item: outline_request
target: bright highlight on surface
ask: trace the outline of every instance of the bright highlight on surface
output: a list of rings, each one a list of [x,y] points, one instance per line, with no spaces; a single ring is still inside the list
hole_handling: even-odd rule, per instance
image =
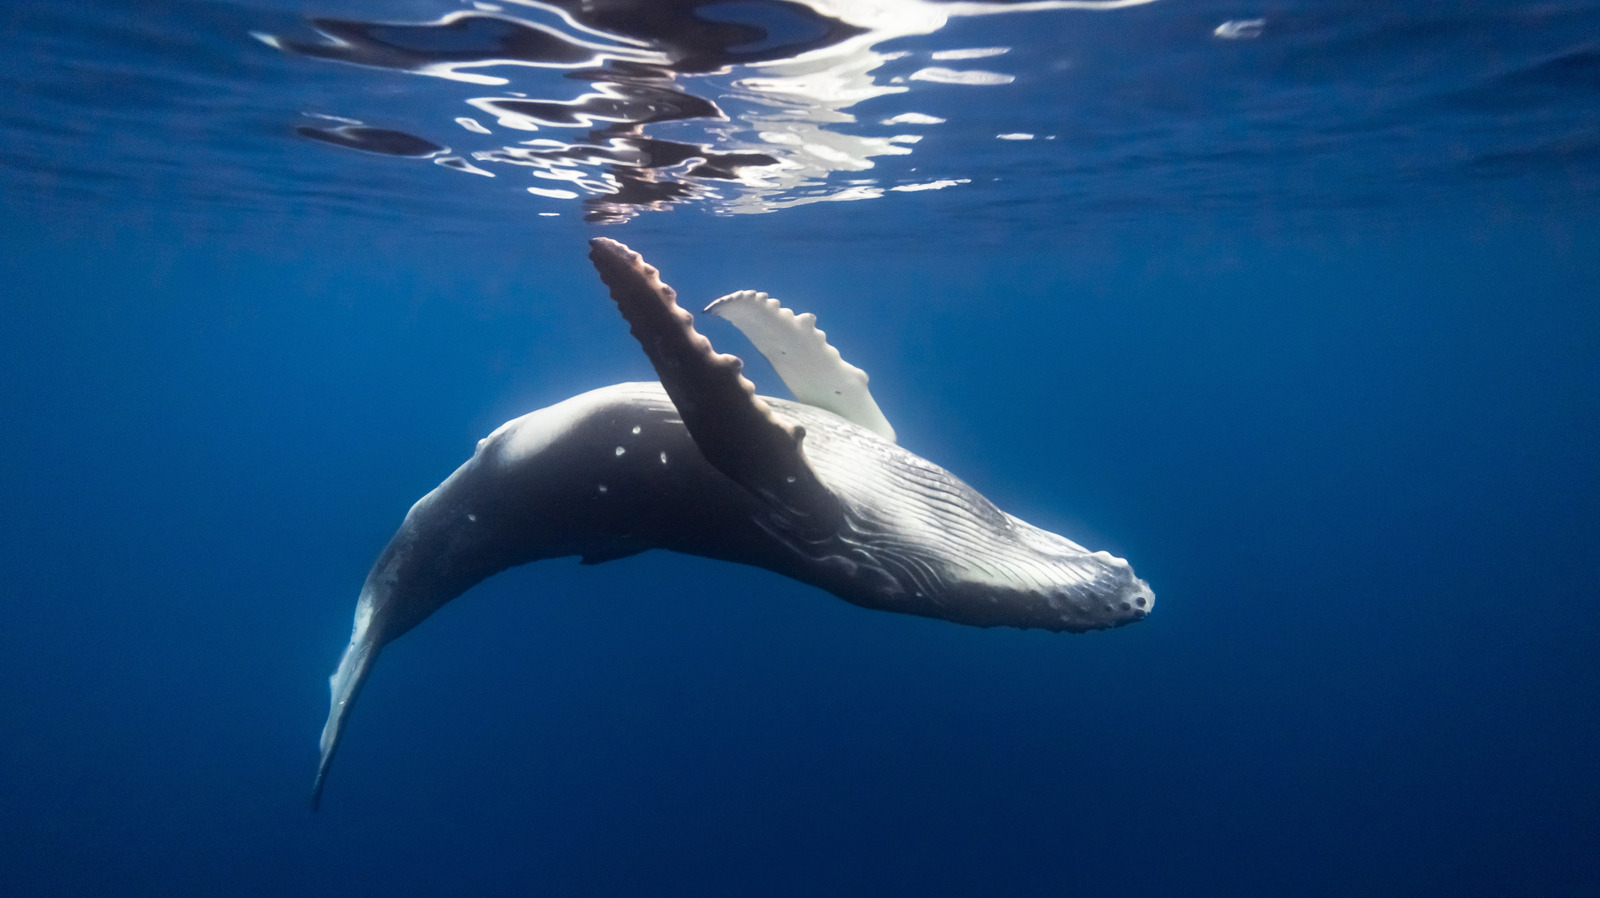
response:
[[[941,51],[937,51],[931,54],[932,59],[938,61],[946,61],[985,58],[1002,55],[1010,51],[1009,47],[989,47]]]
[[[1252,39],[1261,36],[1267,20],[1263,18],[1245,20],[1231,20],[1218,25],[1213,32],[1214,36],[1224,39]]]
[[[890,190],[900,192],[915,192],[942,189],[963,184],[970,183],[970,179],[949,179],[923,183],[900,185],[889,188]]]
[[[853,106],[924,90],[921,85],[1001,86],[1015,82],[1014,74],[910,62],[956,63],[1006,56],[1011,46],[919,47],[915,42],[962,18],[1069,10],[1105,12],[1154,0],[876,0],[872,3],[807,0],[717,2],[713,0],[608,0],[604,3],[509,0],[503,3],[479,2],[429,21],[407,21],[401,9],[363,19],[313,16],[298,33],[252,33],[262,44],[287,54],[468,85],[480,95],[457,95],[471,112],[451,115],[453,140],[473,134],[479,145],[456,151],[440,140],[393,130],[386,123],[300,129],[301,137],[389,157],[431,158],[456,171],[492,177],[499,166],[515,166],[534,176],[562,180],[569,189],[526,188],[547,199],[582,199],[588,220],[613,222],[684,203],[698,203],[720,214],[764,213],[814,203],[876,198],[904,175],[907,165],[880,172],[891,157],[911,155],[915,135],[873,133],[873,121],[856,117]],[[876,125],[942,125],[945,117],[888,107],[877,113]],[[1041,21],[1036,32],[1046,42],[1060,24]]]
[[[1015,80],[1015,76],[982,70],[969,70],[963,71],[940,67],[929,67],[918,71],[909,76],[910,80],[963,85],[987,86],[1008,84]]]

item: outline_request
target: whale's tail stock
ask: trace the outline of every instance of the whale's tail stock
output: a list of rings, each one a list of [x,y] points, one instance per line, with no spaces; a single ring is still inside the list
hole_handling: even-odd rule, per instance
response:
[[[310,796],[311,807],[314,812],[319,806],[328,773],[340,742],[349,713],[381,649],[381,645],[371,624],[373,602],[365,590],[358,604],[355,626],[350,641],[335,672],[330,679],[331,696],[330,711],[320,738],[320,760]]]

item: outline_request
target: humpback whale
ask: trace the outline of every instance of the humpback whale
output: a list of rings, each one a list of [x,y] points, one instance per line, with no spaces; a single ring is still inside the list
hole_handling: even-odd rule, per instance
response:
[[[952,474],[902,448],[869,391],[866,373],[844,361],[809,314],[797,315],[764,293],[741,291],[715,300],[706,311],[737,326],[768,359],[798,401],[758,396],[736,356],[716,352],[654,268],[616,240],[591,240],[591,260],[660,381],[618,384],[584,393],[505,423],[480,442],[471,458],[413,506],[371,569],[359,594],[351,639],[331,680],[331,701],[311,798],[316,808],[354,701],[382,648],[476,584],[509,567],[569,555],[591,565],[656,548],[757,566],[824,590],[856,605],[967,624],[1082,632],[1143,620],[1155,596],[1125,560],[1081,546],[1005,513]]]

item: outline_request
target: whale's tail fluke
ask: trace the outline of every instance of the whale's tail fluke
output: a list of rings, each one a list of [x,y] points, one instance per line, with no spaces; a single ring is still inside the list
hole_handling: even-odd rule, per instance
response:
[[[319,806],[327,775],[336,752],[350,711],[369,673],[381,647],[375,638],[375,630],[371,626],[371,603],[369,595],[364,594],[358,604],[355,626],[350,643],[344,653],[337,669],[330,679],[331,695],[330,711],[320,741],[320,760],[310,796],[311,807],[314,812]]]

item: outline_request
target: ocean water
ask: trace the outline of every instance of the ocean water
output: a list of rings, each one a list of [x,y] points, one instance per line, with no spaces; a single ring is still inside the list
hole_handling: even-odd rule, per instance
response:
[[[11,3],[0,17],[0,894],[23,895],[1529,895],[1600,895],[1600,449],[1600,3],[1122,2],[1118,4],[665,2],[455,4],[441,0]],[[861,609],[758,569],[657,552],[585,568],[569,558],[517,568],[482,583],[386,650],[354,714],[319,812],[307,802],[333,672],[365,573],[407,510],[503,421],[593,387],[654,376],[585,258],[596,235],[640,250],[689,303],[752,287],[811,313],[871,385],[905,447],[955,472],[1014,515],[1130,560],[1158,597],[1147,621],[1083,636],[973,627]],[[701,329],[775,396],[782,384],[730,326],[702,317]]]

